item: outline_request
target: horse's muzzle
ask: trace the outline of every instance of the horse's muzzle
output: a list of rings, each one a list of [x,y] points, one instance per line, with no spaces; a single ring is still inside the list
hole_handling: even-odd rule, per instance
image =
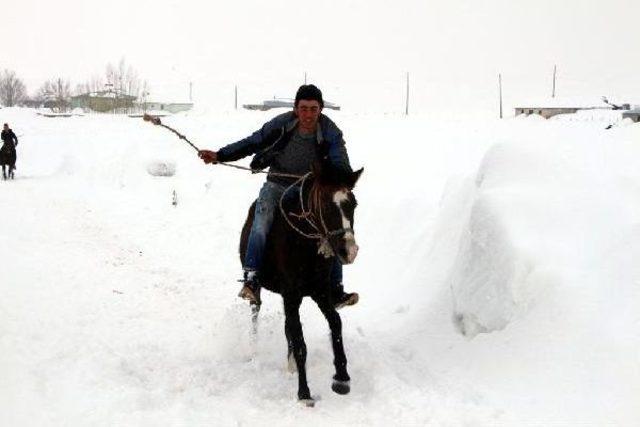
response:
[[[350,264],[354,262],[357,256],[360,247],[356,244],[355,239],[351,238],[346,240],[345,249],[344,260],[346,264]]]

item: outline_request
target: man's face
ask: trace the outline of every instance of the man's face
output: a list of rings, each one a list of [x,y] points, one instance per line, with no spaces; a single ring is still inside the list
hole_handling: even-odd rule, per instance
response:
[[[4,126],[3,124],[3,129],[6,130],[8,130],[9,129],[7,124],[5,124]]]
[[[295,111],[300,123],[300,128],[304,131],[311,132],[315,130],[318,122],[318,119],[322,109],[318,101],[314,100],[300,100],[295,110]]]

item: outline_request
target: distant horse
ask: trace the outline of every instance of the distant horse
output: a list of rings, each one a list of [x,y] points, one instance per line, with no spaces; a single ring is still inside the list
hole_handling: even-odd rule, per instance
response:
[[[339,394],[347,394],[350,390],[350,378],[347,371],[347,362],[343,344],[341,319],[332,302],[330,276],[335,255],[343,264],[354,262],[358,250],[353,229],[354,213],[357,203],[352,191],[363,169],[352,173],[339,175],[314,166],[314,172],[305,176],[286,190],[280,201],[280,212],[276,213],[267,241],[261,277],[261,286],[283,296],[285,316],[285,333],[288,345],[288,360],[291,367],[294,360],[298,375],[298,399],[310,407],[314,404],[307,384],[305,364],[307,352],[298,310],[304,296],[311,296],[327,320],[331,331],[335,371],[331,390]],[[241,234],[240,249],[241,261],[245,259],[249,234],[254,219],[255,201],[250,209]],[[260,305],[253,306],[255,322]]]
[[[8,179],[6,178],[14,179],[14,173],[16,161],[16,150],[15,146],[13,142],[5,142],[0,149],[0,165],[2,165],[2,169],[3,179]],[[6,169],[8,166],[8,174]]]

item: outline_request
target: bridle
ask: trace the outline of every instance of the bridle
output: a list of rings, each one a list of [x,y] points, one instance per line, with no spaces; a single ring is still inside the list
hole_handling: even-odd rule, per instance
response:
[[[309,196],[309,201],[306,209],[303,194],[304,186],[307,180],[314,173],[310,172],[301,177],[296,181],[285,189],[280,198],[279,202],[279,206],[281,213],[291,228],[304,237],[311,239],[319,240],[320,252],[329,255],[330,250],[332,255],[336,253],[330,238],[335,236],[344,234],[348,232],[354,232],[352,227],[344,227],[333,230],[328,229],[324,220],[323,213],[322,204],[319,191],[313,187]],[[301,209],[301,213],[297,214],[292,212],[286,213],[283,206],[283,201],[288,192],[299,184],[299,197]],[[307,233],[301,230],[289,219],[289,216],[305,220],[315,231],[315,233]],[[317,210],[317,215],[313,212]]]

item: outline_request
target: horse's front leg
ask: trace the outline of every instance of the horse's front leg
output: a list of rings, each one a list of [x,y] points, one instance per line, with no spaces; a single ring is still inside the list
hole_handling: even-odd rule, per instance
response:
[[[3,179],[6,180],[7,178],[6,173],[5,166],[3,163],[2,167],[2,171]]]
[[[311,397],[307,382],[305,365],[307,352],[304,340],[302,328],[299,315],[299,308],[302,301],[302,297],[298,295],[287,295],[283,295],[285,316],[285,333],[291,344],[298,372],[298,399],[310,406],[314,405]]]
[[[350,391],[350,377],[347,371],[347,361],[343,345],[342,330],[342,324],[340,316],[332,304],[328,294],[323,294],[312,297],[327,320],[331,331],[332,344],[334,356],[335,375],[333,376],[332,390],[339,394],[348,394]]]
[[[258,319],[261,306],[261,303],[257,304],[258,303],[251,302],[250,304],[251,310],[252,332],[254,339],[257,335],[258,331]]]

